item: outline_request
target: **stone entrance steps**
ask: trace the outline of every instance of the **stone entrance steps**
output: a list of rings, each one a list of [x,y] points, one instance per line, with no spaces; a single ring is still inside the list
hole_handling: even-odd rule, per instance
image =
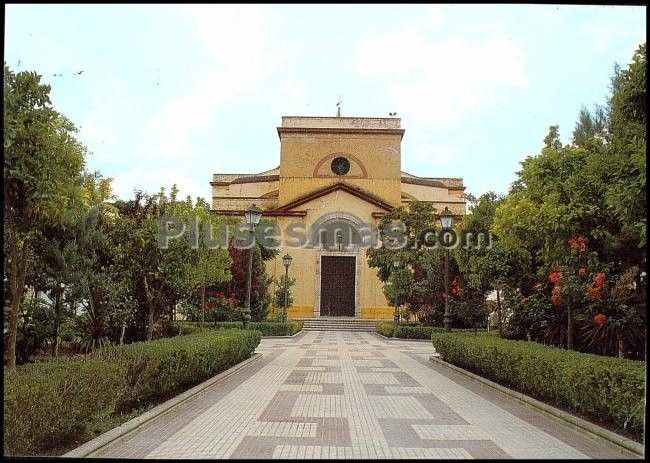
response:
[[[308,331],[350,331],[373,332],[375,331],[376,324],[383,320],[365,319],[359,319],[348,317],[321,317],[315,318],[303,319],[303,330]]]

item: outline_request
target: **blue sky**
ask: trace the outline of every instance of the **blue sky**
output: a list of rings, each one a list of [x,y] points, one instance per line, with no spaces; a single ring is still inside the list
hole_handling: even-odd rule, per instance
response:
[[[402,169],[419,176],[463,177],[468,191],[477,195],[490,190],[506,193],[524,156],[538,153],[549,125],[559,124],[563,141],[568,142],[580,107],[604,103],[614,62],[626,67],[638,45],[646,40],[646,7],[618,6],[486,5],[264,5],[7,5],[5,20],[5,61],[13,70],[36,70],[52,88],[52,104],[79,127],[79,138],[88,148],[87,168],[114,178],[114,189],[121,198],[131,198],[134,187],[153,192],[177,182],[183,195],[210,197],[210,180],[213,172],[258,172],[278,166],[279,144],[276,129],[283,115],[335,115],[337,98],[342,97],[342,115],[380,117],[396,111],[406,131],[402,145]]]

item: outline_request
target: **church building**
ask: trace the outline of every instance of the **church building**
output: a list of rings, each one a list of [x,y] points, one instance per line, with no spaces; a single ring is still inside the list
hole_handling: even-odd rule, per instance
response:
[[[458,219],[465,214],[463,178],[420,177],[401,170],[401,141],[405,133],[399,118],[285,116],[277,130],[280,141],[279,167],[259,173],[214,173],[212,183],[212,209],[215,214],[243,217],[245,209],[254,204],[263,210],[263,217],[277,221],[282,245],[276,259],[267,262],[267,273],[278,280],[285,272],[281,257],[288,252],[293,258],[288,275],[297,280],[292,289],[293,304],[288,311],[289,319],[339,316],[367,319],[392,319],[394,310],[386,300],[375,269],[368,267],[362,238],[367,227],[377,227],[381,216],[395,207],[406,206],[413,200],[432,202],[439,213],[447,206]]]

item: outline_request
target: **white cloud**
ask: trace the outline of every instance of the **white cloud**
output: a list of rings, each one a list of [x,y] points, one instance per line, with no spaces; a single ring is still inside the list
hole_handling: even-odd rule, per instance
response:
[[[108,90],[102,94],[101,100],[94,101],[82,124],[82,139],[98,152],[97,161],[120,165],[120,171],[114,173],[116,192],[123,197],[131,197],[134,187],[157,189],[161,185],[172,184],[175,180],[193,195],[209,196],[209,171],[201,188],[184,173],[190,164],[211,166],[210,159],[214,156],[213,149],[205,144],[206,138],[215,139],[219,137],[219,119],[227,116],[229,109],[266,92],[269,87],[268,82],[281,67],[285,59],[272,30],[280,26],[278,18],[265,8],[227,5],[169,5],[167,9],[190,33],[183,39],[201,59],[198,67],[195,61],[185,63],[188,69],[192,65],[195,70],[188,70],[187,80],[169,86],[170,90],[146,108],[135,108],[121,92]],[[298,106],[300,101],[304,101],[304,87],[298,82],[284,84],[279,92],[271,92],[275,99],[286,95],[291,106]],[[133,165],[155,166],[152,171],[140,168],[126,170]],[[138,95],[134,93],[133,98],[138,101]],[[124,123],[129,119],[133,124]]]
[[[359,45],[357,71],[363,78],[384,81],[386,85],[386,94],[392,107],[402,114],[417,120],[422,124],[449,124],[457,122],[493,104],[495,91],[505,89],[525,89],[529,83],[526,75],[523,50],[511,40],[500,36],[494,36],[485,40],[471,39],[462,36],[439,38],[426,27],[422,21],[414,26],[404,27],[381,37],[369,37]]]

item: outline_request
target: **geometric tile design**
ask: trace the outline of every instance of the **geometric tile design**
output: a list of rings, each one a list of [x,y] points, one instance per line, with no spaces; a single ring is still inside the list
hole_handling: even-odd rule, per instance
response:
[[[475,427],[470,425],[422,425],[414,424],[413,428],[421,439],[446,440],[482,440],[489,439],[488,435]]]
[[[562,458],[635,458],[632,454],[515,400],[443,366],[429,362],[428,358],[434,351],[430,342],[385,340],[374,334],[361,332],[309,331],[288,339],[263,339],[257,349],[262,358],[92,455],[97,457],[132,458],[163,458],[306,459],[321,458],[344,459],[373,459]]]

